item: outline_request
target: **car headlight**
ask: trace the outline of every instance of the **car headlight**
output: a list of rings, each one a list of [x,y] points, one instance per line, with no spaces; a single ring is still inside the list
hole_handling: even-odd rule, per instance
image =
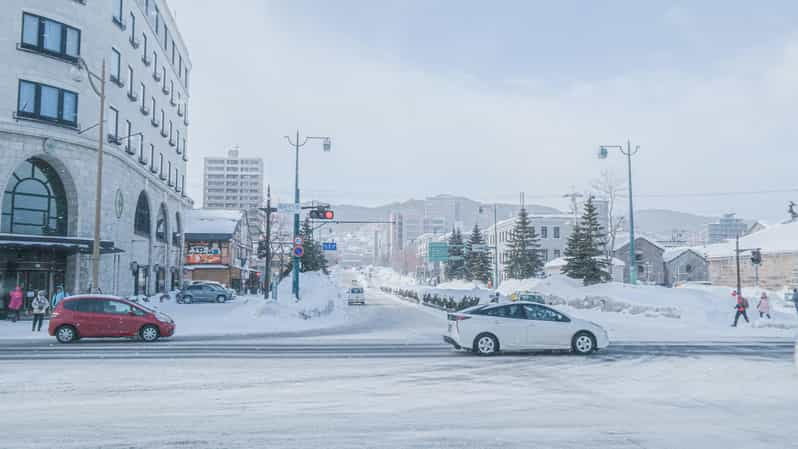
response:
[[[159,321],[167,323],[173,323],[172,318],[164,313],[158,312],[156,315],[156,317]]]

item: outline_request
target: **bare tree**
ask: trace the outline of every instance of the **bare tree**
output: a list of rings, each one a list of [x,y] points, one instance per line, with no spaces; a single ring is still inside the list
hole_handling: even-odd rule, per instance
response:
[[[612,273],[614,251],[617,233],[621,230],[624,220],[623,216],[615,217],[615,208],[619,196],[624,190],[624,181],[620,178],[610,171],[605,169],[601,173],[599,177],[591,182],[591,186],[596,193],[608,201],[607,215],[608,231],[607,229],[608,241],[605,248],[609,273]]]

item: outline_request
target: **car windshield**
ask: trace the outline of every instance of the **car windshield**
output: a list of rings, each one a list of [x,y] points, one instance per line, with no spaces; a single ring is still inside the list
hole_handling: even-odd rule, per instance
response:
[[[355,294],[361,294],[364,292],[362,288],[352,288],[351,290],[350,288],[350,293]]]

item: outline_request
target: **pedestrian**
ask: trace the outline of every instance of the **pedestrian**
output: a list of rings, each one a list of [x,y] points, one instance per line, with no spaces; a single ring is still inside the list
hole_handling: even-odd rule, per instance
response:
[[[66,294],[62,285],[57,285],[55,293],[53,296],[50,303],[50,309],[54,311],[56,307],[59,302],[61,302],[65,297],[69,296]]]
[[[796,309],[797,314],[798,312],[798,288],[794,288],[792,296],[792,301],[794,302]]]
[[[736,327],[740,316],[743,316],[746,322],[746,323],[750,323],[747,314],[747,309],[749,305],[748,301],[740,294],[736,294],[737,300],[735,307],[736,311],[734,322],[731,327]]]
[[[41,328],[44,320],[44,316],[46,312],[49,307],[49,302],[46,296],[46,292],[42,290],[38,292],[38,294],[33,300],[31,304],[33,313],[33,318],[32,331],[36,331],[41,332]]]
[[[16,286],[16,288],[10,293],[10,297],[9,308],[12,312],[12,322],[17,322],[20,318],[20,310],[23,305],[23,294],[22,290],[20,286]]]
[[[770,311],[771,313],[771,308],[767,294],[764,291],[761,295],[760,301],[757,305],[757,309],[760,314],[760,318],[766,315],[768,319],[771,319]]]

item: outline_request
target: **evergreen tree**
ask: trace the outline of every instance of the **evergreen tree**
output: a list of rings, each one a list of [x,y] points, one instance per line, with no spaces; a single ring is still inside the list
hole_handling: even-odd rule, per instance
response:
[[[527,279],[535,276],[542,271],[542,263],[539,252],[540,246],[539,238],[531,225],[528,214],[524,207],[520,211],[514,227],[511,232],[506,253],[505,266],[505,272],[507,272],[510,278],[517,279]]]
[[[602,256],[605,242],[603,230],[598,219],[598,214],[591,197],[585,203],[583,215],[569,237],[567,247],[565,251],[566,264],[563,269],[563,273],[575,279],[582,279],[585,285],[608,281],[610,276],[607,270],[607,260]]]
[[[457,279],[461,280],[466,278],[466,272],[464,254],[464,247],[461,230],[457,229],[453,229],[452,234],[449,240],[449,248],[448,252],[449,260],[446,265],[446,270],[445,272],[447,279]]]
[[[301,272],[309,272],[320,271],[325,274],[329,274],[328,267],[328,263],[323,253],[322,246],[314,240],[313,236],[312,227],[309,219],[306,219],[302,227],[300,234],[303,238],[304,242],[304,255],[300,258],[301,262]]]
[[[480,230],[478,224],[475,224],[471,236],[466,244],[465,265],[467,272],[467,280],[475,280],[487,283],[492,279],[491,273],[492,269],[491,258]]]

